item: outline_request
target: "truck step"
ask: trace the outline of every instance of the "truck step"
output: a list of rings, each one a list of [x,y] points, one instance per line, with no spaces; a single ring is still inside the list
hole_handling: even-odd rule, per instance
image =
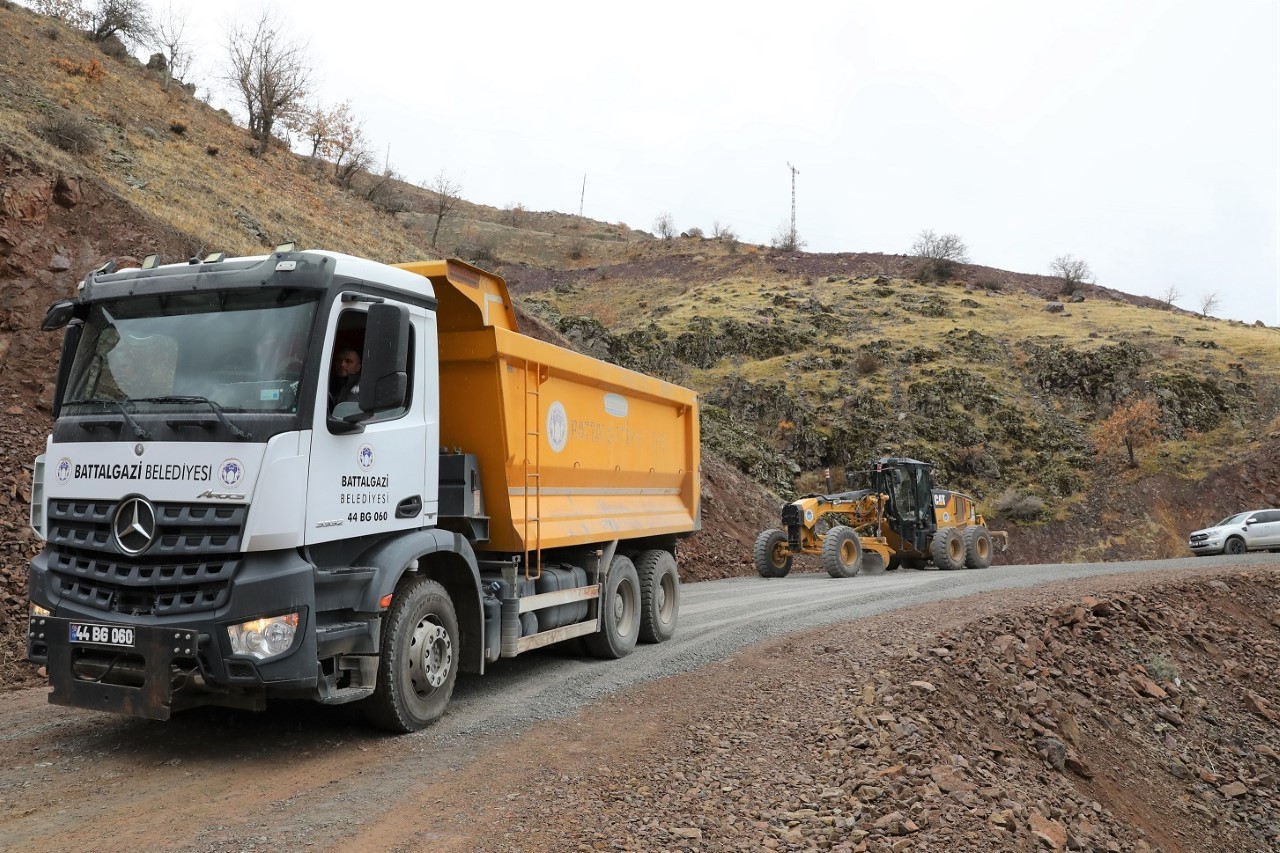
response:
[[[322,696],[320,700],[322,704],[330,705],[343,704],[361,700],[371,695],[374,691],[374,687],[349,687],[335,689],[326,695]]]

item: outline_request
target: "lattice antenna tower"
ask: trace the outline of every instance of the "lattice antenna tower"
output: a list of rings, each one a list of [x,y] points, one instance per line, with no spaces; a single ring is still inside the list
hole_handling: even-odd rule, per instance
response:
[[[795,179],[799,170],[788,161],[787,165],[791,173],[791,215],[789,241],[793,251],[797,246],[796,212],[795,195]]]

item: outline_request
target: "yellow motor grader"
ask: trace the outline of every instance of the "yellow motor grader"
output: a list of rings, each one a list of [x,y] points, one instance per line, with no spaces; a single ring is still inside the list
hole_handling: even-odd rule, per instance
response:
[[[869,481],[869,488],[833,494],[806,495],[782,507],[782,528],[763,531],[753,548],[753,562],[761,577],[782,577],[790,572],[795,554],[819,554],[823,568],[833,577],[848,578],[863,572],[894,570],[902,566],[922,569],[928,561],[940,569],[985,568],[992,563],[994,541],[1007,546],[1007,533],[989,531],[971,496],[934,488],[931,464],[907,458],[889,457],[878,459],[870,469],[857,473]]]

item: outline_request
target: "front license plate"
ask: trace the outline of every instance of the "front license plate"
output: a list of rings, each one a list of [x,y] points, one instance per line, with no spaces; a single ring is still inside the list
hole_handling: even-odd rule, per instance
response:
[[[69,639],[71,643],[96,645],[120,648],[134,648],[135,632],[133,628],[125,626],[70,622],[69,627]]]

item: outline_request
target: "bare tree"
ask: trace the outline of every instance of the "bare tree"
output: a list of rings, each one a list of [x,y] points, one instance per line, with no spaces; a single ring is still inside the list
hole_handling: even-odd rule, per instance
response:
[[[770,247],[783,251],[792,252],[801,250],[806,244],[789,222],[784,221],[779,226],[770,242]]]
[[[656,217],[653,224],[655,234],[664,241],[668,241],[674,238],[676,231],[673,219],[669,212],[663,212]]]
[[[423,184],[423,188],[427,190],[435,196],[427,210],[436,217],[431,243],[431,247],[436,247],[439,232],[442,224],[446,218],[453,210],[460,198],[461,186],[447,176],[442,170],[438,175],[429,182]]]
[[[149,8],[145,0],[98,0],[96,8],[89,13],[89,37],[96,43],[101,43],[113,36],[139,43],[147,43],[152,35],[152,29]]]
[[[364,198],[380,211],[391,213],[406,210],[405,198],[398,188],[403,181],[403,176],[392,167],[388,157],[381,174],[375,174],[366,171],[367,181],[360,191]]]
[[[1215,292],[1210,292],[1201,296],[1199,304],[1200,306],[1200,312],[1203,317],[1208,317],[1212,313],[1218,310],[1220,306],[1220,300],[1219,295]]]
[[[256,143],[254,153],[259,156],[267,151],[275,123],[300,108],[310,89],[312,68],[305,45],[289,40],[284,27],[271,12],[264,11],[254,25],[232,24],[228,34],[228,50],[231,66],[226,78],[236,89],[248,114],[248,127]]]
[[[1066,254],[1055,258],[1050,265],[1050,269],[1053,274],[1062,280],[1061,290],[1065,294],[1072,293],[1081,283],[1091,283],[1093,279],[1093,274],[1089,266],[1083,259],[1079,259],[1070,254]]]
[[[150,43],[161,52],[165,61],[163,73],[163,90],[167,92],[174,77],[182,81],[190,67],[193,56],[191,44],[186,35],[187,20],[186,11],[177,8],[171,2],[158,13],[153,22],[150,33]]]
[[[952,233],[937,235],[932,230],[926,229],[920,232],[911,248],[911,254],[916,257],[938,261],[947,261],[957,263],[969,263],[969,258],[967,246],[959,236]]]
[[[344,188],[349,188],[358,171],[368,170],[373,160],[361,121],[351,112],[350,101],[344,101],[328,111],[326,123],[328,131],[328,136],[320,152],[334,163],[334,181]]]
[[[1163,302],[1168,309],[1175,308],[1175,302],[1180,299],[1183,295],[1179,289],[1171,283],[1164,292],[1158,297],[1159,301]]]
[[[712,234],[714,239],[730,241],[736,241],[738,236],[735,230],[727,223],[722,223],[718,220],[714,220],[712,224]]]

